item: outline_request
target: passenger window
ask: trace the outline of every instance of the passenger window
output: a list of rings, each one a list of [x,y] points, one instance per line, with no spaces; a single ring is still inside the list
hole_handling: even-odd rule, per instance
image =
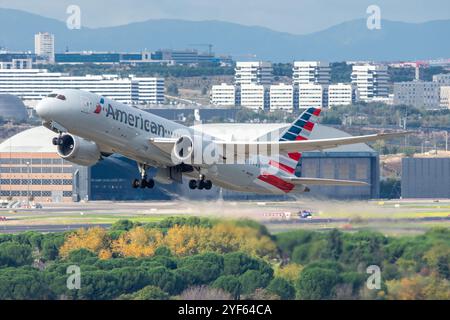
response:
[[[53,93],[51,94],[50,94],[46,97],[53,98],[58,97],[56,96],[58,95]]]

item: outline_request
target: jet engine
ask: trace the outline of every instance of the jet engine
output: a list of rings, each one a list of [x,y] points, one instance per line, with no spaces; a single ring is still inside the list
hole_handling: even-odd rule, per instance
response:
[[[101,158],[101,153],[96,143],[84,139],[80,137],[68,134],[65,134],[58,138],[57,148],[57,152],[60,157],[66,160],[82,166],[90,166],[96,164]]]
[[[177,141],[174,146],[172,154],[173,159],[175,163],[179,164],[180,163],[186,163],[184,162],[190,163],[190,159],[192,158],[193,154],[194,145],[193,144],[193,140],[188,136],[181,136]]]

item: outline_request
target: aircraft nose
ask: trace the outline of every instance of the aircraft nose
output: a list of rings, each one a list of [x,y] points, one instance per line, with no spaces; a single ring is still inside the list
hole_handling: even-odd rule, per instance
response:
[[[44,99],[39,102],[36,107],[36,112],[38,115],[40,117],[47,120],[52,120],[48,118],[50,118],[51,114],[52,105],[53,103],[44,98]]]

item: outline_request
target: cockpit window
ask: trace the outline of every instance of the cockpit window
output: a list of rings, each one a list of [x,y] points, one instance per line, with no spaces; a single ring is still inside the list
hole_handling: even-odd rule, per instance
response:
[[[50,94],[46,97],[54,98],[57,97],[58,94],[54,93]]]
[[[57,95],[57,99],[64,100],[66,100],[66,97],[63,95]]]

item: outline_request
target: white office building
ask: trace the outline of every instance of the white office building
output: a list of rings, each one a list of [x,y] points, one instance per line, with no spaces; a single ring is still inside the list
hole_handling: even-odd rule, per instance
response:
[[[288,84],[280,83],[281,84],[271,85],[270,88],[270,111],[278,110],[293,111],[293,86]]]
[[[11,59],[11,61],[0,61],[0,69],[31,69],[32,67],[32,59],[30,58],[26,58],[28,59]]]
[[[340,106],[345,105],[350,105],[355,102],[356,98],[356,91],[353,85],[351,84],[337,83],[339,84],[333,84],[328,86],[328,107]]]
[[[236,102],[236,89],[234,85],[230,85],[225,83],[223,83],[219,85],[213,85],[211,91],[211,95],[210,100],[211,104],[215,105],[230,106],[234,106]]]
[[[302,84],[298,86],[298,105],[299,109],[304,109],[312,107],[321,108],[327,106],[326,99],[327,101],[327,87],[319,84]]]
[[[371,101],[375,98],[387,98],[389,94],[388,89],[388,80],[389,78],[387,68],[386,66],[369,64],[365,64],[361,65],[353,65],[351,77],[352,83],[356,88],[358,92],[358,98],[363,101]]]
[[[28,102],[38,101],[51,92],[58,89],[77,89],[89,91],[115,100],[119,102],[130,104],[157,104],[164,103],[164,78],[141,78],[133,76],[122,78],[117,75],[99,75],[71,76],[61,73],[51,73],[44,69],[12,69],[10,70],[0,70],[0,94],[13,94]]]
[[[396,105],[409,105],[418,108],[434,109],[439,107],[440,103],[440,87],[437,82],[415,81],[406,82],[394,83],[394,92],[393,103]]]
[[[265,87],[260,84],[242,84],[240,87],[240,102],[241,106],[252,109],[256,110],[260,109],[264,109],[265,105]]]
[[[440,89],[440,107],[443,108],[450,109],[450,86],[441,86]]]
[[[436,74],[438,75],[433,75],[433,82],[435,82],[439,84],[440,85],[450,85],[450,74]]]
[[[292,79],[294,85],[305,84],[315,84],[328,85],[331,79],[330,72],[331,70],[328,62],[320,61],[294,61],[293,70],[293,74]]]
[[[42,33],[41,32],[37,34],[35,34],[35,53],[39,56],[43,57],[50,63],[54,63],[55,61],[55,44],[54,35],[46,32]]]
[[[270,85],[273,80],[273,70],[271,62],[257,61],[252,62],[236,62],[235,75],[235,85],[255,84]]]

